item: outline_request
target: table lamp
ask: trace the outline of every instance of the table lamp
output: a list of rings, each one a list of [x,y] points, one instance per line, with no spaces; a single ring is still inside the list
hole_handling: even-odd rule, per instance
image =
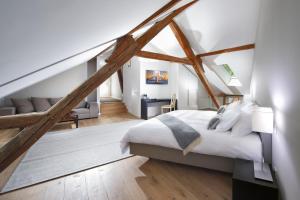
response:
[[[271,108],[267,107],[256,107],[253,112],[252,119],[252,129],[254,132],[258,132],[262,134],[270,134],[270,138],[273,131],[273,112]],[[255,178],[264,180],[273,182],[273,180],[270,168],[268,164],[264,162],[264,156],[263,159],[261,163],[259,162],[254,162],[254,174]]]

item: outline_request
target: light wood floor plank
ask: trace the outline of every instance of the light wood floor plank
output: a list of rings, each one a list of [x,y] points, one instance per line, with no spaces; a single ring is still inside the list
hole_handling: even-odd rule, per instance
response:
[[[64,199],[65,187],[65,178],[61,178],[51,181],[48,182],[46,191],[45,192],[45,200],[62,200]]]
[[[104,200],[108,200],[108,196],[106,192],[105,186],[104,186],[102,178],[97,167],[93,169],[85,171],[86,182],[87,186],[87,191],[89,199],[90,200],[100,200],[98,199]]]
[[[88,200],[88,196],[87,189],[85,174],[84,172],[81,172],[70,176],[67,176],[65,179],[65,186],[64,184],[65,190],[64,199],[67,200]]]
[[[111,200],[133,200],[134,198],[135,197],[131,195],[130,189],[127,184],[127,179],[123,177],[127,175],[122,173],[124,172],[123,171],[121,163],[122,161],[118,162],[112,163],[109,165],[107,165],[100,168],[100,173],[106,189],[107,189],[108,198]]]
[[[143,159],[131,159],[130,162],[120,162],[120,168],[121,166],[123,170],[123,177],[126,181],[126,187],[127,187],[130,194],[135,198],[132,199],[141,200],[147,199],[147,197],[143,191],[139,186],[136,180],[137,178],[141,177],[145,176],[144,175],[139,169],[140,166],[145,163],[147,159],[146,158],[144,162]]]
[[[171,175],[178,178],[183,185],[187,185],[186,190],[188,190],[195,194],[200,199],[211,199],[216,200],[220,199],[224,200],[227,199],[231,199],[231,196],[227,196],[227,194],[231,194],[231,178],[230,180],[231,175],[227,174],[199,168],[195,167],[187,166],[182,167],[182,165],[174,164],[170,164],[164,163],[165,167]],[[219,184],[218,178],[229,180],[225,183]],[[216,173],[216,177],[211,176]]]

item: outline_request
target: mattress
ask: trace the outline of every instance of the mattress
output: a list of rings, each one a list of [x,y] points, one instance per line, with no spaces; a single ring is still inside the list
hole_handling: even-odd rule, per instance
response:
[[[216,112],[212,111],[184,110],[179,110],[168,113],[168,114],[176,117],[183,121],[193,128],[201,134],[201,143],[194,148],[191,152],[209,155],[224,156],[222,157],[237,158],[258,161],[262,161],[262,144],[259,135],[255,133],[240,137],[231,135],[230,131],[224,132],[219,132],[215,130],[207,130],[207,124],[212,117],[216,115]],[[152,118],[130,128],[129,130],[122,139],[121,146],[125,151],[128,147],[130,142],[135,143],[154,145],[181,150],[173,134],[169,128],[156,118]]]

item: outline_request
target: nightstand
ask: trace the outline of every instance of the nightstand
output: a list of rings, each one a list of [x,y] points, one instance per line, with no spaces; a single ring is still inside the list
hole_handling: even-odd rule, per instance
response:
[[[269,182],[261,180],[255,179],[254,176],[254,165],[253,161],[243,160],[239,159],[235,159],[234,170],[232,180],[233,185],[232,186],[232,194],[233,200],[278,200],[278,188],[275,176],[272,174],[274,181],[275,182]]]

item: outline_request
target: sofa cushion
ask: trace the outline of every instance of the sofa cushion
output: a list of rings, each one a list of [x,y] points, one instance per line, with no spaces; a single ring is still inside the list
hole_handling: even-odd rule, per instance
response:
[[[77,108],[72,110],[74,111],[78,114],[85,114],[90,112],[89,109],[85,108]]]
[[[51,106],[55,105],[56,103],[62,99],[62,97],[58,97],[60,98],[50,98],[48,99]]]
[[[32,97],[31,100],[36,112],[42,112],[48,110],[51,106],[47,98]]]
[[[27,113],[34,112],[34,108],[32,102],[28,99],[23,99],[11,98],[12,102],[16,108],[18,114],[25,113]]]

